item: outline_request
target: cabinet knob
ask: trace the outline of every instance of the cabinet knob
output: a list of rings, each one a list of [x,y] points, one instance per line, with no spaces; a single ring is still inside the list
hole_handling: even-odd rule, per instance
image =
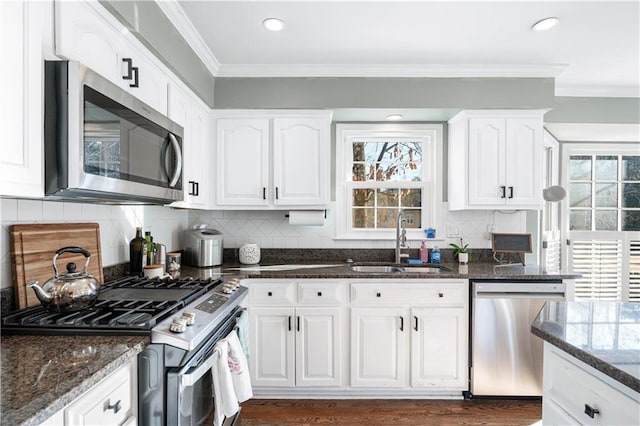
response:
[[[593,419],[597,413],[598,414],[599,414],[599,410],[590,406],[587,404],[585,404],[585,411],[584,411],[589,417]]]
[[[376,295],[376,297],[381,297],[381,293],[379,292],[377,292]]]
[[[438,296],[439,298],[443,298],[444,296],[445,295],[441,292],[438,292]]]
[[[119,412],[121,408],[121,400],[119,400],[113,405],[111,405],[109,401],[108,399],[106,409],[103,411],[112,410],[114,411],[114,414]]]
[[[320,292],[317,292],[317,296],[320,297],[322,296],[322,292],[318,291]]]
[[[267,293],[269,297],[272,296],[272,292],[270,291]]]

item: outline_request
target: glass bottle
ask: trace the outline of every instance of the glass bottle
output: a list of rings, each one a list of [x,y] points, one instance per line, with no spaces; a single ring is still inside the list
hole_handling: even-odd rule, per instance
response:
[[[131,275],[139,275],[142,273],[143,263],[143,253],[145,240],[142,236],[142,227],[136,227],[136,233],[135,238],[130,241],[130,266],[129,270]]]
[[[146,231],[145,234],[144,240],[145,240],[144,244],[143,255],[143,265],[147,265],[151,264],[151,256],[150,258],[149,253],[151,246],[151,236],[150,231]]]

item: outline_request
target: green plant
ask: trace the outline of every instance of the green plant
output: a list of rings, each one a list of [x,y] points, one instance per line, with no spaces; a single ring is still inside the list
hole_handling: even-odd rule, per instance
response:
[[[468,244],[463,244],[462,238],[459,245],[455,243],[451,243],[448,245],[454,249],[454,254],[457,258],[460,253],[468,253],[468,257],[470,261],[471,259],[471,255],[468,251]]]

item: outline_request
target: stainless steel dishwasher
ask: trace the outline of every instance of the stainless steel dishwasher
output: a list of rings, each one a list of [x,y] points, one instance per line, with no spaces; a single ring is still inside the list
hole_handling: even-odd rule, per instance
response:
[[[542,340],[532,334],[530,330],[531,324],[546,301],[564,301],[566,285],[561,280],[547,281],[531,281],[473,280],[472,285],[471,345],[470,396],[536,397],[542,395],[542,363],[543,345]]]

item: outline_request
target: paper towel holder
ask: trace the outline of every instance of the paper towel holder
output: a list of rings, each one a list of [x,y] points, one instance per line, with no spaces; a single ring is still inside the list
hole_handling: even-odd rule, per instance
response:
[[[326,220],[327,216],[327,211],[328,210],[324,209],[324,217]],[[288,213],[283,217],[288,218],[291,216]]]

